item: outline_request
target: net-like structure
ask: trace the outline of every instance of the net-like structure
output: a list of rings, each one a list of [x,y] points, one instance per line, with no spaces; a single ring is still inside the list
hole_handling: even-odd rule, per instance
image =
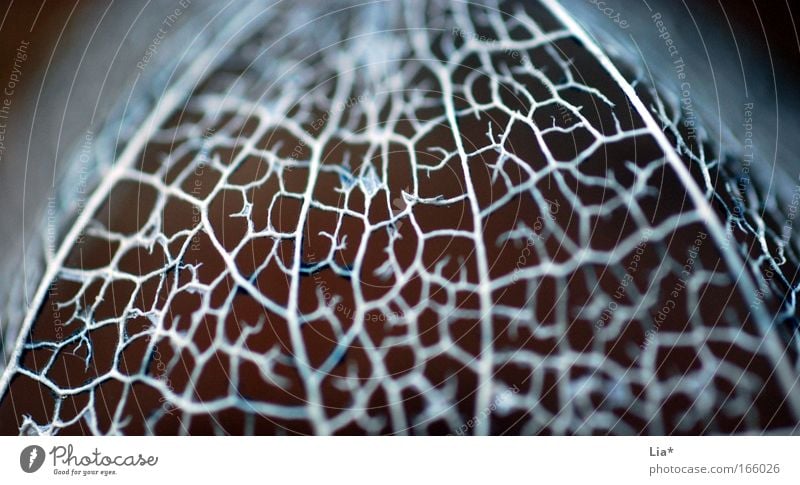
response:
[[[0,427],[3,432],[120,434],[285,433],[332,434],[549,434],[726,433],[795,426],[800,411],[795,336],[796,241],[779,232],[787,214],[753,184],[741,184],[733,154],[720,154],[701,129],[682,123],[680,106],[663,98],[632,69],[610,58],[556,2],[407,2],[253,6],[216,23],[207,46],[184,64],[157,97],[140,101],[145,113],[113,151],[98,151],[98,184],[84,209],[68,224],[60,250],[50,258],[34,302],[18,329],[22,337],[3,376]]]

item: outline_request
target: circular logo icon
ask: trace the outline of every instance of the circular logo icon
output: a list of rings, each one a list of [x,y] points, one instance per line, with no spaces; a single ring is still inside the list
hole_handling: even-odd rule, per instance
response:
[[[20,465],[23,471],[27,473],[33,473],[39,470],[44,462],[45,456],[45,452],[43,448],[37,445],[30,445],[23,449],[20,455]]]

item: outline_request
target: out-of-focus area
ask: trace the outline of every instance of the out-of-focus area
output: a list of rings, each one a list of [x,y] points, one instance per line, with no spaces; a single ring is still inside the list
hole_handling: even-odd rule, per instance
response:
[[[165,42],[203,5],[199,0],[134,0],[119,2],[66,0],[62,1],[12,0],[0,6],[0,100],[0,185],[0,271],[2,293],[8,293],[7,281],[20,281],[19,273],[24,271],[29,289],[35,276],[25,265],[25,250],[34,238],[41,238],[40,229],[59,181],[77,144],[97,131],[113,106],[118,105],[144,71],[137,63],[158,55],[158,43]],[[6,304],[5,294],[0,301]]]
[[[720,144],[720,148],[733,150],[743,139],[744,103],[753,103],[752,126],[755,153],[759,163],[780,169],[773,174],[761,169],[752,176],[763,178],[762,183],[782,192],[783,197],[791,196],[800,168],[795,156],[800,150],[800,139],[795,135],[800,129],[797,113],[800,108],[800,99],[793,94],[800,78],[800,40],[794,18],[797,8],[790,1],[746,2],[735,0],[696,2],[665,0],[562,0],[585,28],[602,40],[612,39],[633,56],[635,64],[646,66],[645,78],[656,79],[662,92],[671,92],[679,97],[688,94],[692,109],[702,117],[702,124]],[[679,77],[676,66],[681,63],[683,77]]]

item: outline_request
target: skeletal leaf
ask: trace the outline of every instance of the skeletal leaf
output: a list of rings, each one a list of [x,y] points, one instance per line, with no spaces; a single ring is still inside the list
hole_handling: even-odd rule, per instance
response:
[[[239,16],[215,23],[208,43],[155,100],[139,100],[150,112],[126,136],[122,151],[97,153],[102,174],[87,206],[71,221],[60,248],[48,262],[1,383],[0,428],[53,435],[67,429],[96,434],[185,433],[414,433],[418,434],[720,432],[761,430],[796,422],[800,408],[794,340],[796,247],[775,230],[779,216],[766,216],[754,185],[741,195],[730,159],[712,160],[714,141],[701,130],[688,134],[677,109],[635,74],[637,68],[608,55],[558,3],[549,0],[484,5],[445,1],[303,5],[303,9],[247,7]],[[37,400],[12,406],[24,394]]]

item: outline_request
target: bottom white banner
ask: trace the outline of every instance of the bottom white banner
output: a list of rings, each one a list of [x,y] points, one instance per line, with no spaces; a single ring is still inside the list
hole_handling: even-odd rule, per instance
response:
[[[797,459],[798,437],[736,437],[492,437],[482,438],[448,437],[415,438],[411,437],[106,437],[0,437],[0,467],[3,484],[87,482],[140,484],[144,481],[155,480],[159,483],[223,480],[254,480],[279,483],[373,484],[445,483],[488,484],[508,480],[514,483],[540,483],[544,480],[563,480],[567,483],[588,480],[617,484],[668,483],[747,483],[767,484],[800,483],[799,463]]]

